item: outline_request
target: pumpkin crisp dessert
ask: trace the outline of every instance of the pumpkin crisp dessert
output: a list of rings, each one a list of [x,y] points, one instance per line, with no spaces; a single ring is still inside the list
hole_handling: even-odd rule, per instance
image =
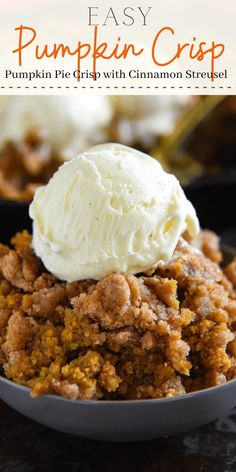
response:
[[[0,197],[11,200],[22,201],[31,201],[37,187],[46,183],[60,165],[62,161],[53,151],[47,135],[43,130],[36,129],[30,131],[24,136],[20,142],[16,144],[12,141],[8,141],[0,151]]]
[[[95,147],[59,169],[46,187],[37,191],[30,210],[33,221],[33,238],[25,230],[12,238],[11,246],[0,245],[0,362],[4,376],[30,388],[33,397],[50,392],[71,399],[99,400],[148,399],[174,396],[218,385],[236,377],[236,259],[223,269],[219,266],[222,259],[217,236],[208,231],[199,232],[196,214],[184,195],[176,179],[163,171],[153,159],[122,146]],[[58,179],[61,183],[57,207],[54,193],[58,190]],[[136,192],[135,182],[142,183],[143,195],[140,187]],[[138,165],[145,171],[138,177]],[[129,165],[133,165],[133,173],[129,172]],[[107,158],[106,168],[102,161]]]
[[[93,143],[101,142],[106,139],[112,116],[112,109],[107,96],[45,96],[29,96],[17,95],[5,97],[4,105],[0,100],[0,198],[26,202],[32,201],[36,188],[47,183],[54,173],[62,163],[76,156],[78,152],[88,147]]]

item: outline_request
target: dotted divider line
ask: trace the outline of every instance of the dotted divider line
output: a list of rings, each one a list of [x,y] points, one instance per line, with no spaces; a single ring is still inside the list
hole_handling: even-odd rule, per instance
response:
[[[96,90],[107,89],[127,89],[132,90],[149,89],[179,89],[183,90],[188,89],[186,90],[193,89],[212,89],[216,90],[221,89],[232,89],[236,88],[236,86],[185,86],[187,87],[181,86],[0,86],[0,89],[92,89]]]

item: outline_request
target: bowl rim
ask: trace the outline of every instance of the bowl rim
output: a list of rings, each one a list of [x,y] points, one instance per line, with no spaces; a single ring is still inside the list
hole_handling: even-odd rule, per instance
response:
[[[81,406],[86,405],[91,405],[96,406],[100,405],[106,407],[106,406],[115,405],[117,407],[120,405],[132,406],[137,405],[149,405],[167,403],[172,403],[177,401],[184,400],[196,397],[201,397],[212,392],[217,390],[224,389],[233,384],[236,384],[236,378],[216,386],[210,387],[181,395],[176,395],[171,397],[157,398],[152,399],[122,400],[75,400],[66,398],[56,394],[43,394],[39,396],[34,398],[30,396],[31,388],[17,383],[4,377],[0,376],[0,383],[2,382],[16,389],[29,394],[30,400],[34,401],[37,400],[44,400],[55,401],[72,404],[76,404]],[[236,403],[236,397],[235,399],[235,405]],[[1,394],[0,397],[1,400]]]

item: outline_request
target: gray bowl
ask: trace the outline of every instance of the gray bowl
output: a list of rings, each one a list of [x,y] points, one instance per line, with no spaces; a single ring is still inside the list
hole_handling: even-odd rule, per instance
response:
[[[30,390],[0,376],[0,398],[20,413],[44,425],[59,431],[87,438],[106,441],[136,441],[149,440],[182,432],[201,426],[227,414],[236,404],[236,379],[219,386],[180,396],[165,399],[125,401],[76,401],[65,399],[55,395],[45,395],[32,400],[30,396]],[[225,261],[229,261],[236,252],[232,249],[224,247]]]
[[[171,435],[201,426],[227,414],[236,404],[236,379],[223,385],[192,393],[181,396],[164,399],[148,400],[122,401],[74,401],[51,395],[47,395],[32,399],[28,388],[20,386],[11,381],[0,378],[0,397],[9,405],[22,414],[44,425],[59,431],[87,438],[106,441],[135,441],[150,440],[158,437]]]

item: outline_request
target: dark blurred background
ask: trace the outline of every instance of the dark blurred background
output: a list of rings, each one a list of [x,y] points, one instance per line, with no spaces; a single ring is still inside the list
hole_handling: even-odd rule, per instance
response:
[[[202,227],[214,230],[222,237],[223,242],[236,247],[236,96],[206,96],[202,97],[189,97],[188,103],[183,110],[173,130],[167,135],[157,137],[154,145],[148,149],[139,143],[132,143],[133,146],[150,153],[160,161],[166,170],[174,173],[179,179],[187,196],[192,202],[195,207]],[[1,219],[0,240],[6,242],[16,231],[26,228],[31,230],[31,222],[28,216],[28,203],[11,200],[2,199],[0,201],[0,213]],[[114,131],[115,127],[108,135],[107,140],[120,140],[119,136]],[[163,112],[160,108],[159,119]],[[116,117],[112,126],[116,125]]]
[[[185,186],[185,191],[188,197],[193,203],[197,211],[202,227],[212,228],[221,235],[224,242],[227,244],[236,246],[236,96],[227,96],[216,107],[196,128],[191,134],[184,146],[186,151],[195,161],[200,163],[201,167],[201,171],[199,177],[193,177]]]

